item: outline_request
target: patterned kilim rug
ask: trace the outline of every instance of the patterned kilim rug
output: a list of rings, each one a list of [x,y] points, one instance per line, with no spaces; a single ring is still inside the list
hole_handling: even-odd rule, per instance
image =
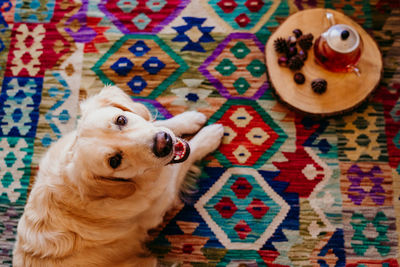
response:
[[[115,84],[149,107],[158,119],[169,118],[186,110],[198,110],[207,115],[210,123],[222,123],[225,127],[225,137],[219,150],[202,162],[203,170],[194,194],[186,197],[186,203],[167,216],[165,224],[153,233],[154,239],[148,246],[165,262],[179,262],[189,266],[397,266],[399,217],[400,171],[400,5],[398,0],[123,0],[0,0],[0,144],[0,265],[10,266],[17,222],[22,213],[41,157],[50,144],[75,127],[79,100],[98,91],[106,84]],[[383,78],[374,96],[366,103],[348,115],[329,119],[311,119],[295,113],[278,103],[271,92],[264,57],[264,47],[271,33],[292,13],[314,7],[333,8],[348,15],[365,28],[377,41],[384,58]]]

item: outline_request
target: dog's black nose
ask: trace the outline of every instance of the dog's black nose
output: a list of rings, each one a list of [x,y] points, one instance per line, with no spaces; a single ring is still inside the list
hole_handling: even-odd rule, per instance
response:
[[[154,138],[153,153],[158,157],[164,157],[170,154],[173,148],[173,144],[171,136],[168,133],[164,132],[157,132]]]

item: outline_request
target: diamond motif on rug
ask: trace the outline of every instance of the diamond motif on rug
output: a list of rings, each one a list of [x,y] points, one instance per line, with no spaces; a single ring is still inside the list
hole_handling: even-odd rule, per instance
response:
[[[248,168],[232,168],[227,170],[211,188],[208,192],[199,199],[195,206],[203,218],[211,228],[222,243],[229,249],[260,249],[264,244],[273,234],[275,230],[284,219],[289,210],[289,206],[282,197],[277,194],[266,182],[256,170]]]
[[[265,15],[270,10],[274,3],[274,0],[209,0],[208,3],[216,13],[217,15],[234,29],[237,30],[249,30],[255,27]]]
[[[100,77],[104,84],[114,84],[137,97],[156,97],[160,94],[182,74],[188,67],[186,63],[160,39],[156,36],[134,35],[127,35],[118,40],[114,45],[95,65],[92,70]]]
[[[382,121],[384,116],[381,105],[377,103],[370,103],[370,104],[347,117],[340,118],[338,125],[337,131],[339,139],[338,146],[338,151],[340,159],[344,161],[372,161],[387,162],[388,158],[385,131]],[[368,118],[368,123],[367,121],[363,118]]]
[[[39,106],[41,99],[43,80],[42,78],[34,78],[16,77],[10,78],[6,77],[3,81],[3,87],[0,96],[0,136],[10,136],[31,137],[35,136],[39,113]]]
[[[168,260],[176,261],[176,258],[182,258],[182,261],[186,262],[207,263],[208,261],[204,254],[203,250],[205,245],[210,238],[199,236],[194,233],[196,229],[199,225],[199,223],[182,221],[177,221],[176,223],[181,231],[183,232],[183,235],[167,235],[166,238],[172,245],[176,249],[173,249],[166,254],[163,259]]]
[[[216,158],[223,164],[229,166],[251,166],[258,167],[263,165],[279,148],[285,140],[287,136],[265,111],[259,107],[256,103],[249,101],[244,106],[243,101],[235,102],[239,100],[231,100],[226,103],[213,117],[211,117],[209,123],[221,123],[225,128],[224,138],[220,147],[216,154]]]
[[[1,156],[0,165],[0,184],[1,188],[0,195],[0,204],[8,204],[12,203],[25,204],[30,175],[30,164],[32,159],[33,149],[33,138],[5,137],[0,137],[0,158]]]
[[[342,174],[340,183],[343,196],[344,196],[343,202],[350,206],[390,206],[393,195],[392,182],[393,184],[392,172],[388,164],[368,163],[358,162],[360,163],[342,163],[341,166]]]
[[[118,2],[117,0],[117,5],[123,12],[128,13],[132,12],[137,6],[138,5],[138,1],[136,0],[119,0]]]
[[[156,33],[163,29],[166,25],[179,15],[183,8],[188,4],[189,0],[161,0],[139,1],[129,0],[131,1],[120,1],[102,0],[99,5],[99,8],[121,32],[125,34],[129,33],[148,32]]]
[[[17,22],[28,22],[37,23],[50,22],[51,18],[53,17],[55,4],[55,0],[46,1],[38,0],[17,0],[12,3],[10,2],[7,3],[11,6],[15,6],[15,13],[14,11],[15,16],[14,21]]]
[[[207,27],[202,25],[206,20],[205,18],[187,17],[183,17],[183,20],[188,24],[181,26],[173,27],[173,29],[177,31],[178,35],[171,41],[180,42],[186,42],[186,45],[180,51],[189,51],[204,52],[206,51],[200,43],[209,43],[215,41],[210,33],[215,27]]]
[[[42,77],[44,72],[44,68],[41,63],[44,59],[43,54],[44,56],[46,50],[42,41],[46,36],[46,29],[43,24],[15,24],[15,42],[10,48],[9,56],[6,73],[8,77],[18,76],[31,77]]]
[[[394,228],[395,224],[395,212],[393,207],[358,207],[351,208],[343,207],[343,226],[345,242],[346,260],[356,259],[371,260],[394,258],[397,257],[397,251],[393,245],[397,246],[397,234]]]
[[[287,192],[296,192],[302,197],[309,197],[317,185],[323,180],[331,175],[331,171],[328,167],[310,148],[304,147],[298,147],[295,152],[282,152],[288,161],[282,162],[274,162],[273,164],[281,171],[276,180],[289,182],[289,185],[286,189]],[[292,178],[296,176],[296,180]]]
[[[132,21],[135,26],[140,30],[144,30],[151,21],[151,19],[143,13],[140,13],[140,14],[133,18]]]
[[[160,10],[164,8],[164,7],[167,3],[167,1],[165,0],[150,0],[146,2],[146,6],[151,10],[154,12],[160,12]]]
[[[209,102],[207,101],[209,96],[212,92],[211,90],[201,89],[198,88],[203,80],[201,79],[182,79],[183,82],[187,87],[176,88],[171,90],[178,98],[171,104],[185,106],[189,108],[189,110],[198,110],[202,108],[210,108]]]
[[[264,62],[259,60],[264,58],[264,46],[253,34],[245,33],[233,33],[227,37],[224,41],[220,43],[211,56],[206,59],[203,64],[199,67],[199,71],[210,80],[210,81],[225,98],[240,99],[246,98],[251,99],[258,99],[267,90],[268,86],[266,72],[266,68]]]
[[[133,67],[134,65],[129,59],[125,57],[120,57],[112,66],[111,64],[111,69],[113,69],[118,75],[122,76],[126,76],[130,71]]]

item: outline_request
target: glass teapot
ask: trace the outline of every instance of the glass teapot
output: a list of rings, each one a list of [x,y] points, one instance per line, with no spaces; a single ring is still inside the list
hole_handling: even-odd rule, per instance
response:
[[[334,24],[333,14],[328,12],[326,15],[331,25],[327,30],[318,37],[314,44],[314,52],[316,61],[321,65],[327,69],[334,72],[354,72],[358,75],[360,75],[360,71],[357,65],[361,56],[362,50],[362,39],[356,30],[351,26],[344,24]]]

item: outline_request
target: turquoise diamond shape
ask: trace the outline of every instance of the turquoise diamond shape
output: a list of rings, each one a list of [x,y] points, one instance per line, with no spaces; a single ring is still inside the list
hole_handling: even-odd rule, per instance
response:
[[[168,3],[164,0],[149,0],[151,1],[147,1],[146,4],[147,7],[154,12],[158,12]]]
[[[137,0],[121,0],[117,2],[117,6],[125,13],[130,13],[136,8],[138,4]]]
[[[258,59],[254,59],[246,68],[253,76],[258,78],[259,77],[265,73],[266,69],[265,64],[259,60]]]
[[[260,22],[267,12],[274,8],[273,4],[276,3],[272,0],[263,0],[264,5],[257,7],[257,12],[253,12],[247,6],[245,0],[224,1],[218,0],[202,0],[207,3],[208,3],[218,16],[233,28],[233,29],[248,30],[252,29],[256,24]],[[237,24],[236,19],[244,16],[248,17],[249,22],[244,24]]]
[[[9,186],[14,180],[11,173],[10,172],[6,172],[6,173],[1,180],[1,182],[4,188],[8,188]]]
[[[69,121],[70,117],[68,110],[63,110],[59,115],[58,117],[60,121],[62,124],[66,124]]]
[[[232,61],[226,58],[220,62],[218,66],[215,67],[215,68],[218,72],[224,76],[229,76],[237,70],[236,66],[234,65]]]
[[[143,30],[144,30],[151,21],[151,20],[148,16],[143,13],[141,13],[132,20],[132,21],[138,29]]]
[[[242,59],[248,55],[251,51],[244,43],[240,41],[241,42],[237,42],[230,50],[235,57],[239,59]]]
[[[52,140],[50,135],[47,132],[41,140],[43,146],[45,147],[49,147],[51,144],[53,140]]]
[[[12,167],[17,159],[15,156],[15,155],[12,151],[8,153],[4,159],[8,168]]]
[[[250,86],[250,85],[245,78],[241,77],[240,77],[233,84],[235,88],[240,94],[244,94]]]

